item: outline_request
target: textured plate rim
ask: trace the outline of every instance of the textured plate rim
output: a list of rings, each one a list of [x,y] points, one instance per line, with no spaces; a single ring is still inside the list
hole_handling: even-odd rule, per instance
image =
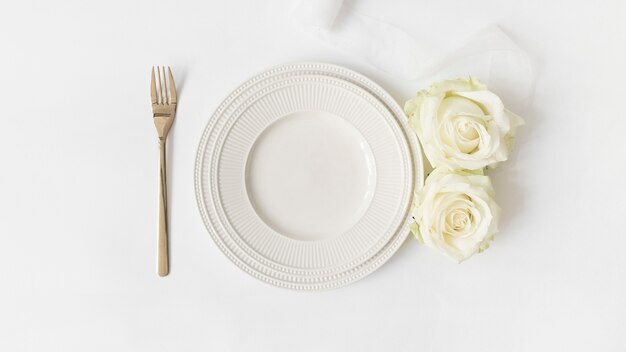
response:
[[[307,277],[339,275],[349,270],[356,268],[374,256],[392,239],[396,236],[404,221],[403,213],[395,213],[394,222],[385,230],[387,234],[368,249],[368,253],[364,253],[348,262],[336,266],[321,268],[297,268],[284,264],[276,262],[246,244],[239,236],[234,234],[233,224],[229,222],[225,214],[225,210],[219,196],[220,191],[215,182],[218,176],[213,166],[221,154],[222,144],[227,136],[234,120],[238,120],[237,113],[254,104],[258,95],[263,96],[301,82],[322,82],[326,84],[333,82],[339,87],[354,90],[352,94],[363,94],[362,99],[373,99],[370,103],[374,105],[379,104],[375,108],[388,119],[387,124],[391,124],[395,138],[400,139],[405,149],[401,154],[404,161],[403,166],[405,176],[411,170],[409,179],[405,182],[404,187],[409,189],[403,196],[402,205],[406,208],[406,202],[412,198],[408,192],[412,189],[413,183],[412,151],[403,136],[404,132],[395,115],[381,102],[375,96],[350,82],[338,78],[319,75],[300,75],[296,77],[284,78],[280,75],[275,75],[276,82],[256,90],[236,105],[232,114],[224,111],[219,115],[215,125],[224,124],[211,129],[205,147],[200,173],[201,191],[206,190],[209,185],[210,202],[206,202],[207,198],[204,191],[201,195],[205,201],[203,205],[206,209],[213,227],[219,225],[219,235],[231,250],[234,247],[244,252],[248,258],[267,272],[277,272],[283,275]],[[207,153],[211,153],[208,157],[212,162],[208,170],[204,170],[207,166]],[[215,180],[206,184],[206,171],[210,173],[210,179]]]

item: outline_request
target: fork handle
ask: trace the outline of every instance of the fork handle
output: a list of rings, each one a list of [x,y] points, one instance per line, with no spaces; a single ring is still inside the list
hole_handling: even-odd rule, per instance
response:
[[[167,203],[167,193],[166,170],[166,138],[160,138],[159,141],[160,161],[159,190],[159,212],[158,235],[158,275],[162,277],[168,275],[169,271],[168,239]]]

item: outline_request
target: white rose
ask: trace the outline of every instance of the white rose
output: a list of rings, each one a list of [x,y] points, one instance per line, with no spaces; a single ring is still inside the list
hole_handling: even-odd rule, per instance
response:
[[[418,92],[416,98],[408,101],[405,105],[405,111],[408,115],[411,126],[417,134],[424,148],[425,153],[433,167],[443,166],[453,170],[476,170],[506,160],[511,149],[516,127],[523,124],[523,120],[504,108],[503,104],[499,97],[485,88],[478,80],[471,78],[445,81],[431,85],[431,89]]]
[[[489,246],[489,242],[497,231],[500,210],[494,199],[495,194],[489,177],[479,173],[461,172],[453,172],[442,169],[437,169],[429,175],[424,186],[416,195],[416,200],[413,211],[415,222],[412,226],[412,230],[417,238],[431,248],[447,255],[459,263],[476,253],[484,250]]]

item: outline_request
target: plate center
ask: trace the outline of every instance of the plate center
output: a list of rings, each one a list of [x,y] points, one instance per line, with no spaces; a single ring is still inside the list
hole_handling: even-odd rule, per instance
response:
[[[265,223],[279,233],[292,239],[312,241],[328,239],[341,234],[354,226],[367,210],[374,192],[376,178],[374,157],[365,139],[355,127],[340,117],[330,113],[318,111],[305,111],[285,115],[264,130],[255,142],[248,156],[246,167],[246,184],[248,196],[256,212]]]

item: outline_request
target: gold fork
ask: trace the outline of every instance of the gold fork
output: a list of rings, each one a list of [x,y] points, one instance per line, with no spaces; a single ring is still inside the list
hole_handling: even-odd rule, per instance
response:
[[[167,136],[175,118],[177,98],[174,81],[170,67],[167,68],[167,76],[164,67],[156,67],[156,80],[155,77],[155,70],[153,66],[151,78],[151,98],[153,114],[153,118],[158,134],[160,155],[159,194],[159,213],[158,236],[158,261],[157,270],[159,276],[165,276],[169,274],[168,240],[167,201],[166,162],[166,142]]]

